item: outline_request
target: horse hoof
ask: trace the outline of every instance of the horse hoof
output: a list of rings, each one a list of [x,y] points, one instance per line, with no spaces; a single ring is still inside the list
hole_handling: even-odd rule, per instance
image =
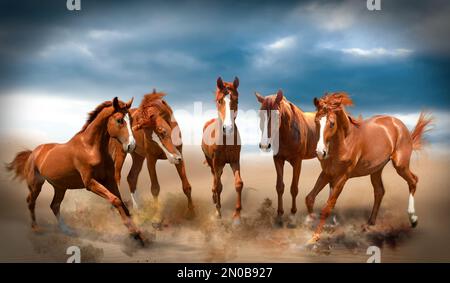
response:
[[[137,233],[132,233],[131,236],[137,241],[138,241],[141,246],[144,247],[147,245],[148,241],[143,235],[141,232],[135,232]]]
[[[152,222],[152,226],[154,229],[161,230],[162,228],[162,223],[160,222]]]
[[[241,225],[241,221],[240,217],[234,217],[233,220],[232,224],[235,228],[236,227]]]
[[[60,225],[59,227],[62,233],[68,236],[77,236],[77,233],[73,230],[67,226],[65,225]]]
[[[418,216],[413,214],[410,214],[409,221],[410,219],[411,227],[414,228],[417,226],[418,222]]]
[[[370,232],[372,229],[373,224],[367,223],[362,225],[361,226],[361,232],[365,233],[366,232]]]
[[[295,215],[290,215],[289,218],[288,225],[287,223],[287,228],[291,228],[292,229],[297,227],[297,223]]]
[[[314,214],[311,214],[307,215],[305,219],[304,224],[308,226],[310,225],[314,225],[312,224],[314,223],[316,219],[316,215]]]
[[[186,218],[189,220],[194,219],[196,215],[195,210],[192,208],[188,209],[188,210],[186,214]]]
[[[319,241],[320,237],[318,234],[314,234],[312,238],[306,242],[306,246],[312,246],[317,245],[318,241]]]
[[[38,233],[38,234],[43,232],[43,230],[36,224],[32,224],[32,227],[31,228],[34,233]]]
[[[283,226],[283,221],[281,216],[277,216],[275,219],[275,223],[274,221],[276,227],[282,228]]]

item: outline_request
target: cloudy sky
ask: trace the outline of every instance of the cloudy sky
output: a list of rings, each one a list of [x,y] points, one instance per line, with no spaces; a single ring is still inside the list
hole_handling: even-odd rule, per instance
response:
[[[226,80],[232,80],[235,75],[241,79],[239,108],[249,112],[258,108],[253,94],[255,90],[267,95],[281,88],[289,100],[308,111],[313,111],[312,98],[328,91],[346,91],[352,96],[356,105],[351,111],[366,116],[378,113],[389,113],[404,119],[409,128],[414,125],[419,112],[424,109],[433,111],[437,117],[436,130],[429,136],[433,142],[447,144],[450,137],[450,39],[450,1],[438,1],[382,0],[382,11],[368,11],[365,0],[339,1],[103,1],[81,0],[82,11],[67,11],[66,0],[52,1],[13,0],[0,2],[0,101],[4,107],[0,132],[19,134],[31,132],[45,140],[65,141],[82,126],[87,112],[102,101],[118,96],[125,101],[133,96],[138,100],[154,88],[168,92],[167,100],[177,111],[185,131],[214,115],[212,101],[216,78],[220,75]],[[239,114],[242,127],[258,128],[255,120],[244,112]],[[203,102],[201,116],[193,117],[195,101]]]

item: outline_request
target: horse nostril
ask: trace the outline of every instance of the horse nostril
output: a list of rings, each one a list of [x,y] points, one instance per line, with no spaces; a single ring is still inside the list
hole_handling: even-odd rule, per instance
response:
[[[262,146],[261,143],[259,143],[259,147],[261,150]]]
[[[271,144],[269,142],[268,147],[269,150],[271,148]]]

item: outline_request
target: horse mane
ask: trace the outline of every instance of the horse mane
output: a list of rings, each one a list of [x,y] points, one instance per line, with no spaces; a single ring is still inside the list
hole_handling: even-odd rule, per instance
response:
[[[152,93],[144,95],[144,97],[138,109],[140,112],[142,118],[146,119],[150,118],[150,116],[156,112],[155,109],[156,109],[160,112],[162,117],[169,123],[172,116],[173,111],[167,103],[163,98],[166,94],[163,92],[158,92],[154,89]]]
[[[343,110],[344,113],[352,124],[358,127],[362,124],[362,119],[361,115],[356,119],[349,114],[346,110],[344,106],[352,106],[354,105],[352,100],[349,95],[345,92],[335,92],[333,93],[326,93],[324,97],[320,98],[324,106],[323,107],[327,108],[328,111],[334,111]]]
[[[94,121],[99,114],[100,112],[104,110],[104,108],[112,106],[112,102],[110,101],[105,101],[99,105],[92,111],[88,113],[88,117],[85,123],[82,128],[77,134],[80,133],[84,132],[89,125]]]

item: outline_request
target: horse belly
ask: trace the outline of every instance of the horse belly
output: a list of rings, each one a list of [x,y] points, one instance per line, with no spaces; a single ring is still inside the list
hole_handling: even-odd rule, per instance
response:
[[[38,169],[41,176],[45,179],[51,184],[55,186],[62,187],[67,189],[82,188],[84,187],[79,171],[74,168],[73,161],[65,145],[55,145],[52,149],[45,153],[40,154],[39,158],[37,158],[37,162],[36,166]]]
[[[357,163],[354,169],[353,168],[352,176],[362,176],[374,173],[383,168],[390,159],[394,146],[393,142],[384,128],[375,126],[370,128],[370,134],[364,136],[366,137],[362,147],[360,155]]]

